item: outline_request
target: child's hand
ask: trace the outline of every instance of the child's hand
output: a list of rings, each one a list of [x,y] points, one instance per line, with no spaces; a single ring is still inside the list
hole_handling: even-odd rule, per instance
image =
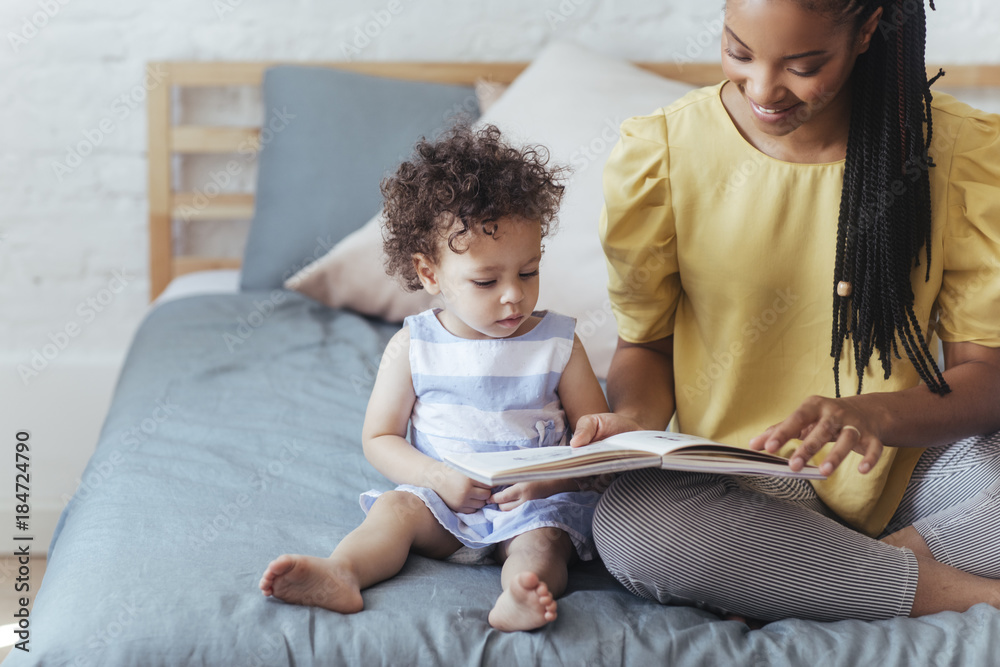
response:
[[[634,420],[614,413],[602,413],[598,414],[588,414],[581,417],[578,421],[569,444],[573,447],[583,446],[624,432],[642,430],[643,426]]]
[[[491,493],[491,487],[469,478],[444,463],[437,463],[430,471],[430,483],[426,485],[437,493],[449,508],[458,513],[472,513],[478,511],[487,503]]]
[[[579,490],[577,483],[571,479],[531,482],[518,483],[490,496],[487,502],[497,504],[500,510],[507,511],[514,509],[526,501],[535,499],[546,498],[559,493]]]

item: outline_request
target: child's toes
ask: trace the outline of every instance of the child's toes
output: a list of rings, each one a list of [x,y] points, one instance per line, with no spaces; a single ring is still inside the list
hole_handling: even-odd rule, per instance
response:
[[[540,581],[534,572],[526,571],[528,572],[523,572],[518,575],[518,581],[522,587],[528,590],[535,589],[539,586],[545,586],[545,584]]]

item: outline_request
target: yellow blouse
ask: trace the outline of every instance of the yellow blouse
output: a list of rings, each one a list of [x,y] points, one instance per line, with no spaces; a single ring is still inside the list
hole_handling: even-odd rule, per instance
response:
[[[599,229],[609,268],[609,293],[620,336],[629,342],[647,342],[673,334],[677,425],[680,430],[740,446],[769,426],[787,417],[809,394],[835,396],[831,346],[834,251],[845,161],[807,165],[780,161],[758,151],[738,131],[721,102],[719,85],[693,91],[666,108],[623,122],[619,141],[604,169],[605,206]],[[1000,347],[1000,116],[978,111],[946,94],[934,93],[931,186],[933,226],[930,280],[925,282],[925,256],[913,273],[914,309],[933,350],[938,339]],[[861,457],[853,452],[830,478],[813,484],[822,499],[851,526],[874,537],[884,529],[897,506],[923,448],[887,448],[877,466],[866,476],[856,472]],[[919,377],[908,360],[893,360],[892,376],[885,381],[876,355],[864,375],[864,393],[897,391],[918,385]],[[846,396],[857,390],[852,348],[848,342],[841,363],[841,388]],[[893,196],[906,196],[907,173]],[[798,442],[788,443],[780,454],[789,457]],[[830,444],[812,460],[822,461]]]

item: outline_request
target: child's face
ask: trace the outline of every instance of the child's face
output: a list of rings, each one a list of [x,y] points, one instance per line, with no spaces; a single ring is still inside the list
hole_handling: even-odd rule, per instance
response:
[[[728,0],[726,10],[725,25],[722,37],[722,62],[725,75],[738,89],[746,105],[746,115],[758,131],[773,136],[784,136],[804,125],[824,119],[824,112],[832,108],[838,113],[849,107],[850,88],[847,84],[857,56],[866,51],[881,14],[880,10],[857,32],[852,19],[838,25],[832,17],[805,9],[792,0]]]
[[[502,338],[521,334],[537,302],[539,287],[539,265],[541,258],[541,229],[539,223],[516,218],[501,218],[493,238],[477,231],[469,232],[466,252],[456,253],[448,248],[446,239],[441,242],[438,262],[433,262],[420,253],[414,257],[418,275],[425,289],[432,295],[440,294],[446,306],[440,317],[442,324],[456,336],[473,339]],[[457,244],[465,244],[467,240],[461,239]]]

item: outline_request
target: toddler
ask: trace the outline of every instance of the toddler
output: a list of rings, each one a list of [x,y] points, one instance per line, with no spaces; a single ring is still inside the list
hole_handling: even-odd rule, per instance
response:
[[[386,348],[369,401],[362,434],[365,455],[374,467],[399,486],[385,493],[370,491],[360,497],[367,519],[341,541],[329,558],[285,554],[270,563],[259,585],[264,593],[292,603],[316,605],[346,614],[363,609],[362,590],[399,572],[410,552],[442,560],[461,550],[491,550],[501,564],[501,593],[489,615],[490,625],[503,631],[530,630],[554,620],[572,558],[592,559],[591,521],[599,495],[570,480],[522,483],[494,489],[468,478],[440,461],[444,454],[474,451],[495,451],[568,444],[567,426],[587,414],[608,412],[607,403],[570,317],[533,309],[538,300],[542,241],[554,219],[563,193],[561,168],[547,166],[547,152],[534,146],[520,149],[506,145],[494,125],[475,130],[459,125],[437,142],[419,141],[413,157],[384,182],[387,269],[411,290],[424,288],[444,305],[408,318]]]

